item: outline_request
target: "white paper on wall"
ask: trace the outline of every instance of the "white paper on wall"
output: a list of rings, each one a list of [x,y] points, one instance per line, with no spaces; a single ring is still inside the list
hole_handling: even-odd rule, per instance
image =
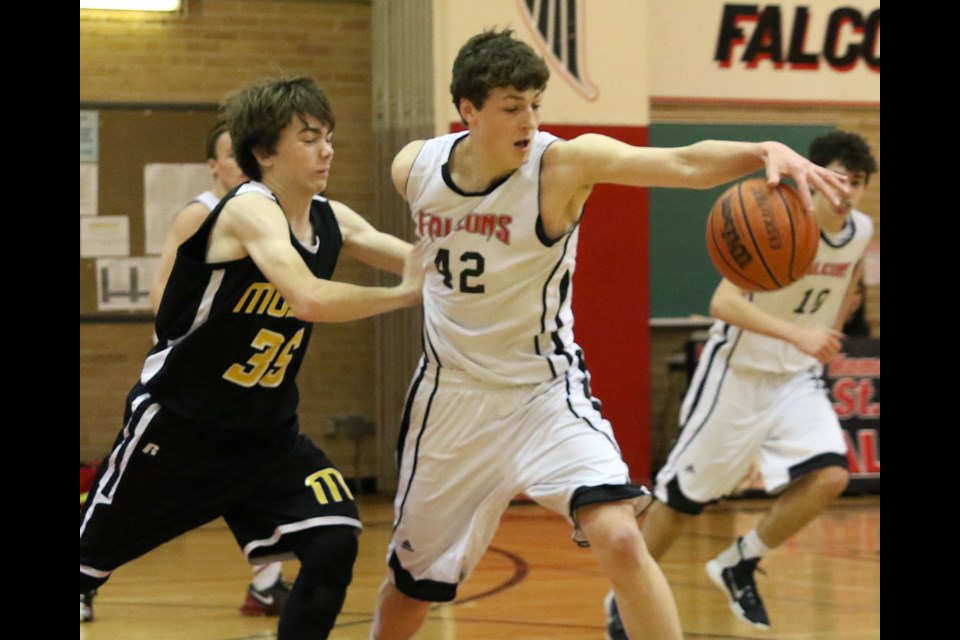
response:
[[[85,258],[105,256],[130,256],[129,221],[127,216],[98,216],[80,217],[80,257]]]
[[[144,208],[145,254],[159,254],[162,250],[167,233],[177,213],[192,199],[201,192],[212,188],[213,182],[209,167],[204,163],[153,163],[144,166]]]
[[[98,203],[98,164],[94,163],[80,163],[80,215],[97,215]]]

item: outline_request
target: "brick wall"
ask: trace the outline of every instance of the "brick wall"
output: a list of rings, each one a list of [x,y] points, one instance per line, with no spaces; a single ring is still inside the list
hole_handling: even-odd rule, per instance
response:
[[[336,158],[327,196],[346,202],[363,215],[371,209],[373,200],[372,172],[373,148],[371,85],[371,10],[368,3],[289,0],[190,0],[184,15],[155,17],[117,12],[80,12],[80,102],[183,103],[217,103],[229,92],[268,76],[311,74],[330,96],[339,122],[335,135]],[[348,324],[317,326],[301,376],[303,429],[316,439],[348,475],[353,475],[353,444],[342,436],[325,436],[322,427],[325,419],[353,414],[375,419],[372,388],[374,373],[374,322],[370,320]],[[148,322],[131,323],[80,323],[80,460],[98,459],[108,451],[122,420],[124,397],[137,377],[153,331]],[[371,269],[345,258],[338,268],[336,278],[366,284],[374,282]],[[372,442],[362,451],[362,475],[374,475],[376,455]],[[109,179],[103,179],[100,190],[109,189]]]

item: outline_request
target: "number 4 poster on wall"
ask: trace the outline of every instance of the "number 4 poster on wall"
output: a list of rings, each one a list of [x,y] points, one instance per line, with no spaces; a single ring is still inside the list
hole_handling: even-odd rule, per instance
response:
[[[158,260],[154,257],[134,257],[130,258],[100,258],[96,260],[97,311],[147,311],[151,309],[149,293]]]

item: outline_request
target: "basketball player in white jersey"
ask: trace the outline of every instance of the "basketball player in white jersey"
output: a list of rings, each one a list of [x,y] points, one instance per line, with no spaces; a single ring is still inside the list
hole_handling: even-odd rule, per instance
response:
[[[249,179],[236,162],[228,127],[225,122],[218,122],[208,134],[205,143],[207,163],[214,180],[213,188],[197,195],[178,212],[168,233],[160,256],[154,281],[150,294],[152,309],[156,313],[180,245],[197,231],[207,216],[228,192]],[[282,563],[253,564],[253,577],[239,611],[245,615],[256,616],[278,616],[290,590],[282,576]]]
[[[705,566],[710,579],[727,595],[731,609],[742,621],[767,629],[770,623],[753,575],[762,556],[798,532],[842,493],[848,482],[846,447],[839,421],[821,381],[822,365],[841,350],[841,309],[857,284],[855,275],[874,232],[871,218],[856,208],[877,165],[866,142],[857,134],[834,131],[811,142],[809,157],[813,162],[848,176],[849,194],[839,205],[814,194],[815,211],[822,231],[817,256],[807,275],[781,290],[750,294],[723,279],[711,300],[711,313],[716,319],[681,407],[679,436],[656,480],[655,501],[644,518],[642,533],[651,555],[659,561],[688,523],[709,504],[733,492],[756,459],[768,493],[779,495],[760,523]],[[608,609],[622,603],[618,593],[616,604],[608,597]]]
[[[710,141],[678,149],[639,148],[599,135],[584,135],[568,142],[538,130],[541,102],[550,72],[541,58],[509,31],[480,33],[465,44],[454,61],[451,94],[468,131],[410,143],[395,158],[392,168],[393,183],[410,206],[414,224],[425,245],[423,357],[410,389],[398,445],[399,478],[393,537],[388,552],[389,578],[381,592],[371,634],[379,640],[411,638],[425,621],[431,603],[454,600],[458,586],[478,564],[512,498],[521,493],[569,519],[577,542],[590,546],[620,599],[625,624],[635,638],[681,638],[681,628],[675,602],[662,572],[646,551],[635,516],[651,501],[647,489],[631,483],[611,428],[591,394],[583,353],[574,340],[571,302],[580,216],[594,184],[611,183],[636,186],[711,187],[766,167],[772,183],[789,174],[803,186],[826,190],[837,202],[845,181],[777,143],[752,144]]]

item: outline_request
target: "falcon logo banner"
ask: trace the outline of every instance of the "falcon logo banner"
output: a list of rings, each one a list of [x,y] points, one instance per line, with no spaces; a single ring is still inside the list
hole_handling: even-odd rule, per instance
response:
[[[517,0],[521,14],[535,36],[537,47],[546,54],[546,59],[555,67],[572,87],[587,100],[592,101],[596,99],[599,92],[586,75],[584,48],[582,7],[579,7],[581,0]]]

